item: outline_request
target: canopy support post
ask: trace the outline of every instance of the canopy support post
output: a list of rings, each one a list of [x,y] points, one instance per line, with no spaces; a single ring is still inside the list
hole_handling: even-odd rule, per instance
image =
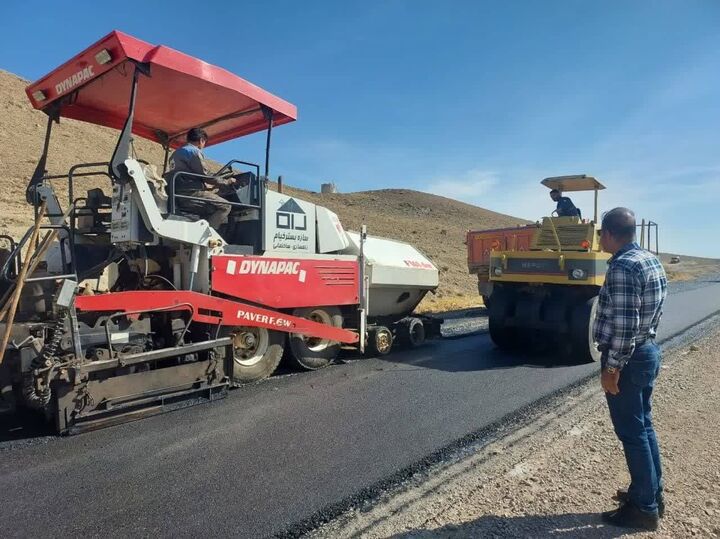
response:
[[[110,176],[119,180],[127,176],[125,168],[124,161],[130,157],[133,122],[137,93],[139,76],[142,74],[148,76],[150,75],[149,65],[145,64],[136,63],[131,86],[130,101],[127,117],[114,151],[110,165]]]
[[[598,190],[596,187],[594,190],[594,221],[597,225],[598,221]]]
[[[167,133],[161,130],[156,130],[156,136],[158,140],[161,144],[163,148],[164,152],[164,157],[162,175],[164,176],[167,171],[170,147],[170,141],[169,137]]]
[[[270,152],[271,136],[272,132],[274,111],[268,107],[262,105],[262,111],[265,118],[268,122],[267,136],[266,140],[265,157],[265,181],[269,180],[269,172]]]
[[[35,170],[26,190],[26,199],[28,203],[35,204],[36,200],[34,187],[42,181],[47,171],[46,167],[53,122],[59,123],[60,106],[52,105],[49,109],[45,111],[48,115],[47,125],[42,154],[38,162]]]

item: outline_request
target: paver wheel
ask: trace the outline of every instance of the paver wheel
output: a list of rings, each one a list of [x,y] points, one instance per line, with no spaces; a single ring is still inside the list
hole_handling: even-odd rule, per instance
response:
[[[415,348],[424,344],[426,337],[425,327],[422,320],[414,317],[410,317],[400,322],[397,326],[399,335],[398,336],[404,346],[411,348]]]
[[[233,382],[239,384],[257,381],[268,377],[273,374],[279,364],[284,352],[285,334],[280,332],[257,327],[242,326],[233,328],[230,332],[232,343],[228,348],[232,361],[231,375]]]
[[[377,326],[370,329],[368,341],[366,349],[366,354],[372,356],[383,356],[389,354],[392,348],[394,339],[393,334],[386,326]]]
[[[296,334],[290,334],[289,338],[290,350],[290,355],[295,364],[306,370],[316,370],[327,366],[333,362],[339,354],[341,347],[340,343],[326,339]],[[293,315],[320,323],[340,328],[343,322],[343,317],[338,307],[325,307],[299,308],[294,310]]]

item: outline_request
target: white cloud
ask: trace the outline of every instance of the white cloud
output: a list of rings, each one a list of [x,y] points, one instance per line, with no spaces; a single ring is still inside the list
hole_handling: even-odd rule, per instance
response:
[[[456,176],[451,177],[447,176],[443,176],[432,179],[427,183],[426,187],[419,187],[422,191],[475,204],[479,204],[483,196],[497,186],[499,182],[499,178],[494,172],[477,169],[471,169]]]

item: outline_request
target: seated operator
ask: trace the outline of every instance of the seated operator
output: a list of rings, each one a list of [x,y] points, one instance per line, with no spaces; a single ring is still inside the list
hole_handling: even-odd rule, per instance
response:
[[[208,202],[202,204],[202,215],[215,230],[219,229],[222,224],[226,222],[231,209],[226,200],[213,190],[206,189],[206,183],[214,187],[231,186],[234,182],[234,178],[211,176],[204,164],[204,157],[202,151],[208,140],[208,134],[201,128],[191,128],[187,134],[187,144],[173,152],[169,162],[169,168],[164,177],[170,190],[172,187],[172,178],[178,173],[187,172],[192,174],[179,174],[175,180],[174,188],[175,194],[203,199]],[[199,202],[182,198],[176,198],[178,207],[197,214]],[[192,176],[196,174],[206,177]]]
[[[556,212],[558,217],[575,216],[580,217],[581,215],[579,209],[575,206],[570,198],[561,196],[561,192],[556,189],[550,190],[550,196],[553,201],[557,202]]]

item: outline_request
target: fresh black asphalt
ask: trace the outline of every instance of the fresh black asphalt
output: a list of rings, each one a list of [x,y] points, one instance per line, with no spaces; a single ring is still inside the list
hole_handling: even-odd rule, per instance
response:
[[[53,536],[227,536],[256,537],[277,534],[321,510],[378,482],[448,444],[593,373],[598,365],[570,366],[497,352],[486,333],[463,338],[438,340],[414,351],[398,352],[385,358],[349,361],[321,371],[281,376],[231,392],[224,400],[69,438],[35,437],[4,425],[0,433],[5,439],[28,437],[0,443],[0,528],[4,537]],[[720,283],[706,282],[700,287],[676,290],[668,299],[660,336],[661,340],[671,337],[720,310]]]

